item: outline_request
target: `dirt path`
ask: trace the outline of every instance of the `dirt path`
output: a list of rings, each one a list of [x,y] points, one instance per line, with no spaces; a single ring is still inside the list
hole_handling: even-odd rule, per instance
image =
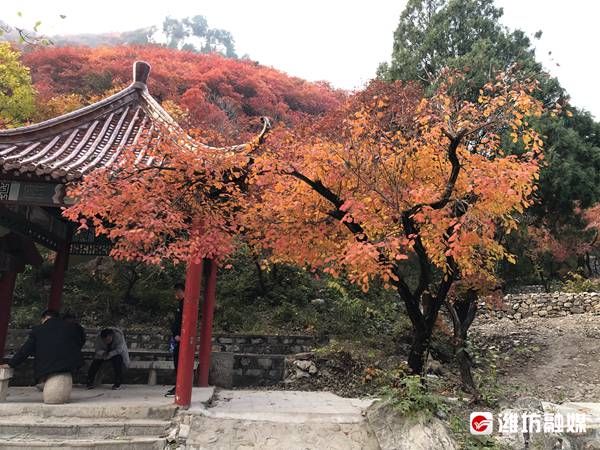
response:
[[[567,401],[600,401],[600,315],[581,314],[555,318],[530,318],[517,322],[506,319],[475,323],[472,328],[471,335],[476,347],[486,357],[496,361],[499,386],[508,387],[517,396],[533,396],[550,401],[558,402]]]

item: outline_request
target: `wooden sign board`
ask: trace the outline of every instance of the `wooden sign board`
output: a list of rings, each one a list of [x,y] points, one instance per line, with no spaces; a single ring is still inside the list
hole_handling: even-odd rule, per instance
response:
[[[51,183],[5,180],[0,180],[0,203],[13,203],[42,206],[62,206],[72,203],[65,197],[65,187],[63,184]]]

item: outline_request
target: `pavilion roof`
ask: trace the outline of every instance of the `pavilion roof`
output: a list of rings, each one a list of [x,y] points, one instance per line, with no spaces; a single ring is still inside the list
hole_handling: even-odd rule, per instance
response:
[[[150,94],[146,84],[151,66],[145,62],[139,61],[133,65],[133,82],[125,89],[103,100],[83,108],[34,125],[0,131],[0,175],[51,181],[61,183],[77,180],[87,173],[97,168],[107,166],[114,162],[125,148],[135,143],[145,131],[150,132],[159,126],[179,129],[178,125]],[[138,150],[139,163],[151,164],[150,158],[144,156],[143,150]],[[268,126],[266,122],[264,132]]]

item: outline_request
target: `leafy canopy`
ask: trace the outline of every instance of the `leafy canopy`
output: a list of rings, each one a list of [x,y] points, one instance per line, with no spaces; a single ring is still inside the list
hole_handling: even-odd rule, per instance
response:
[[[32,76],[42,104],[55,97],[62,97],[53,103],[66,106],[73,105],[75,99],[64,97],[74,94],[84,96],[84,100],[91,101],[117,88],[122,88],[131,82],[131,66],[135,60],[145,60],[153,66],[149,82],[149,90],[160,102],[173,102],[185,111],[186,124],[191,128],[216,129],[222,135],[237,140],[248,137],[253,132],[255,125],[252,118],[269,115],[275,123],[284,123],[291,126],[307,115],[317,115],[336,107],[343,98],[343,94],[324,84],[311,83],[285,74],[274,69],[258,65],[250,61],[227,58],[216,54],[201,54],[152,46],[118,46],[109,48],[63,47],[41,48],[24,54],[24,62],[31,68]]]
[[[495,6],[493,0],[410,0],[401,16],[395,35],[391,65],[383,64],[378,71],[381,78],[388,80],[413,80],[424,86],[428,93],[435,91],[437,76],[446,66],[467,71],[464,82],[457,86],[456,95],[472,100],[477,98],[480,87],[485,84],[496,70],[506,70],[514,65],[522,76],[536,79],[541,87],[534,95],[552,110],[557,102],[563,105],[567,95],[557,81],[546,73],[536,58],[531,40],[521,30],[510,30],[500,23],[503,13],[502,9]],[[600,201],[600,157],[599,126],[588,113],[570,107],[566,114],[554,115],[548,113],[533,121],[541,134],[545,136],[545,161],[540,170],[538,200],[531,209],[532,223],[547,230],[529,228],[531,239],[525,239],[526,246],[517,246],[516,250],[521,253],[528,244],[550,249],[557,260],[562,261],[585,247],[573,244],[573,237],[582,232],[583,222],[579,213]],[[513,144],[509,135],[505,134],[505,150],[517,153],[521,151],[520,145]],[[529,249],[528,253],[535,253],[535,249]],[[539,31],[533,38],[541,37]]]
[[[506,233],[516,227],[515,216],[531,204],[541,156],[542,140],[529,123],[529,118],[542,115],[541,103],[529,95],[533,86],[500,79],[486,86],[476,103],[459,99],[450,94],[453,84],[463,80],[456,75],[441,83],[435,95],[426,99],[415,84],[375,82],[320,122],[310,121],[303,126],[270,138],[271,146],[256,161],[257,173],[253,180],[258,200],[249,204],[246,221],[258,222],[253,235],[255,245],[265,246],[273,252],[274,258],[322,269],[333,274],[345,273],[366,289],[373,277],[380,277],[401,291],[408,289],[402,277],[402,261],[417,255],[422,265],[420,287],[415,291],[417,299],[427,289],[432,289],[434,267],[451,277],[477,275],[479,280],[492,277],[494,262],[510,256],[496,238],[497,233]],[[517,156],[505,153],[499,134],[508,126],[515,141],[520,141],[526,151]]]
[[[5,126],[13,127],[23,124],[33,115],[35,107],[35,92],[32,86],[29,69],[22,64],[20,60],[20,54],[11,48],[10,44],[4,43],[0,43],[0,127]]]

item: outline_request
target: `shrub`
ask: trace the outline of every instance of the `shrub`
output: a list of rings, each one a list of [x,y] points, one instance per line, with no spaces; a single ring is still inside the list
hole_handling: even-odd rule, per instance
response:
[[[388,400],[391,406],[405,416],[413,415],[418,413],[425,414],[429,416],[439,411],[444,411],[448,408],[443,402],[439,396],[430,392],[423,384],[419,376],[405,376],[395,385],[387,386],[382,389],[382,393]]]
[[[568,277],[567,281],[563,284],[562,289],[567,292],[572,292],[576,293],[585,292],[596,292],[600,291],[600,280],[587,278],[575,272],[569,272],[567,276]]]

